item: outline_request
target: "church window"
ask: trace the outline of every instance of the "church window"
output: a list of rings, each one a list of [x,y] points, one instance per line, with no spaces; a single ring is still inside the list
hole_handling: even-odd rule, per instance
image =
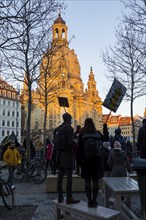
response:
[[[92,92],[92,96],[95,96],[95,92],[93,90]]]
[[[62,38],[65,38],[65,31],[66,30],[62,29]]]
[[[37,108],[35,111],[35,120],[38,120],[39,118],[39,112]]]
[[[58,38],[58,28],[56,28],[55,31],[55,38]]]

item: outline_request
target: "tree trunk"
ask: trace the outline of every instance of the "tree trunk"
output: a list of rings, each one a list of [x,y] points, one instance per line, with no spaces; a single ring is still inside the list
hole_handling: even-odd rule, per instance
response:
[[[133,112],[133,99],[131,99],[130,109],[131,113],[132,126],[133,140],[133,150],[135,153],[136,149],[135,136],[135,126]]]

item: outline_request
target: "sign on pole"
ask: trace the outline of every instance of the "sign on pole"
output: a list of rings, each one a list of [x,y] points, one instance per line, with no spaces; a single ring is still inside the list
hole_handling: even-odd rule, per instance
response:
[[[65,113],[66,111],[65,107],[66,107],[70,108],[69,107],[68,99],[65,97],[58,97],[58,101],[60,106],[63,107],[64,107]]]
[[[123,84],[122,84],[115,78],[109,91],[102,105],[110,110],[114,112],[116,112],[125,94],[127,89],[126,88]]]

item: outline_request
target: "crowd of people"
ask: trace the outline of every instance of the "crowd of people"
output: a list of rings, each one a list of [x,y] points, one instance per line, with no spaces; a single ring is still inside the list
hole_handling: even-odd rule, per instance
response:
[[[85,183],[85,190],[87,198],[87,203],[88,207],[98,207],[98,201],[99,181],[103,176],[120,177],[127,176],[127,173],[133,173],[132,168],[130,165],[130,158],[133,148],[131,142],[122,136],[120,128],[115,129],[115,135],[110,138],[106,122],[103,126],[103,131],[101,132],[96,129],[94,122],[92,118],[86,118],[83,128],[79,125],[77,125],[75,132],[71,124],[72,116],[68,113],[63,113],[63,123],[57,128],[54,131],[52,140],[47,137],[44,148],[40,137],[39,135],[33,143],[30,139],[30,159],[42,157],[42,149],[45,149],[46,169],[51,168],[52,175],[58,173],[57,184],[58,202],[61,203],[64,199],[62,187],[63,176],[66,175],[66,203],[69,204],[81,202],[79,199],[74,199],[72,195],[72,190],[73,172],[83,178]],[[20,161],[22,152],[19,149],[23,150],[23,154],[27,149],[27,143],[25,139],[21,148],[17,141],[11,141],[3,155],[3,159],[7,164],[9,174],[8,181],[12,188],[14,188],[14,170]],[[143,121],[143,126],[139,129],[137,146],[140,153],[140,158],[146,158],[146,138],[145,134],[146,128],[146,118]],[[58,135],[63,137],[61,142],[56,140]]]
[[[74,133],[71,123],[72,116],[66,112],[63,116],[63,123],[59,127],[59,131],[62,126],[62,130],[65,129],[63,134],[65,139],[66,145],[60,150],[58,146],[57,155],[58,179],[57,183],[58,201],[60,204],[63,200],[62,181],[65,173],[67,177],[66,181],[66,192],[67,196],[66,203],[68,204],[75,203],[79,202],[78,198],[76,201],[72,196],[72,176],[74,169],[76,174],[81,176],[84,180],[85,184],[85,190],[88,202],[87,203],[88,207],[98,207],[98,201],[99,181],[103,176],[107,176],[118,177],[127,176],[127,173],[132,173],[132,168],[130,165],[129,156],[128,158],[129,153],[132,153],[132,146],[130,142],[125,140],[125,139],[121,134],[121,129],[119,128],[115,129],[115,134],[113,138],[110,139],[108,129],[106,124],[103,125],[103,131],[102,133],[96,129],[94,122],[92,118],[87,118],[84,123],[84,127],[78,125]],[[66,129],[64,125],[67,125]]]

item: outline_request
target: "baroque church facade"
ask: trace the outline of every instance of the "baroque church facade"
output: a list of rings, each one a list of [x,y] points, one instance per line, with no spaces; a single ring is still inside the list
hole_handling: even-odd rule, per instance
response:
[[[52,131],[62,122],[62,115],[65,111],[71,114],[73,119],[72,121],[72,125],[75,129],[78,124],[83,126],[86,118],[89,117],[93,118],[97,129],[102,130],[102,101],[99,96],[94,75],[92,68],[90,68],[88,81],[86,90],[84,87],[84,84],[81,77],[81,70],[79,62],[74,50],[69,48],[69,42],[67,38],[67,34],[68,28],[65,22],[59,14],[52,27],[52,41],[51,46],[43,57],[41,62],[40,69],[40,76],[38,82],[37,89],[32,92],[32,105],[33,105],[31,117],[31,131],[40,132],[44,131],[43,130],[45,107],[47,112],[46,125],[47,132]],[[59,105],[58,97],[63,97],[67,98],[69,106],[67,109]],[[27,100],[27,89],[24,84],[22,96],[23,96],[23,111],[28,111],[25,107],[25,100]],[[25,130],[26,128],[26,123],[23,123]]]

